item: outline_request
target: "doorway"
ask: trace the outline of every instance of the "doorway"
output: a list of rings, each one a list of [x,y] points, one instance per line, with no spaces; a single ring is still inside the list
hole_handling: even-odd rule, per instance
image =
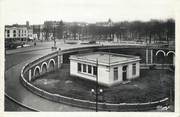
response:
[[[123,81],[126,81],[127,79],[127,65],[125,65],[124,67],[123,65],[122,72],[123,72],[122,75]]]

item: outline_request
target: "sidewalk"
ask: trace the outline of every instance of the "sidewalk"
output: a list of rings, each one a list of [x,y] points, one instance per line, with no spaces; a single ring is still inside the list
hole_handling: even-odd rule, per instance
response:
[[[26,52],[34,51],[38,50],[51,49],[54,45],[55,44],[51,41],[47,42],[37,42],[37,45],[35,46],[32,44],[31,43],[29,47],[27,47],[19,48],[11,50],[6,50],[5,53],[6,51],[6,55],[11,54]],[[64,44],[64,42],[59,41],[57,42],[56,43],[57,48],[61,48],[61,50],[66,49],[81,47],[84,47],[91,46],[93,45],[89,45],[75,44]]]
[[[11,50],[6,50],[6,55],[11,54],[22,52],[34,51],[37,50],[50,49],[52,49],[50,48],[54,46],[54,42],[52,41],[49,41],[45,42],[36,42],[36,46],[34,46],[32,42],[27,43],[31,46],[27,47],[19,48]],[[73,44],[69,44],[65,43],[61,40],[62,41],[57,41],[56,44],[57,47],[60,48],[62,49],[60,50],[67,49],[81,47],[95,46],[110,45],[110,46],[115,45],[134,45],[145,46],[142,44],[126,43],[122,43],[106,42],[102,42],[98,43],[97,41],[97,44],[79,44],[81,43]]]
[[[44,46],[37,46],[35,47],[31,45],[32,46],[20,48],[9,50],[5,50],[6,54],[6,55],[11,54],[19,53],[24,52],[34,51],[44,49],[49,49],[52,47]]]

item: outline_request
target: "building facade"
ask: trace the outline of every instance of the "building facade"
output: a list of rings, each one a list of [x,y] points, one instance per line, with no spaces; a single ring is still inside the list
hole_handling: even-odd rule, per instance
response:
[[[17,40],[21,41],[25,41],[29,39],[33,39],[33,30],[31,26],[30,27],[28,22],[26,25],[20,25],[16,24],[10,25],[5,25],[5,35],[4,35],[6,40],[15,40],[13,41]]]
[[[99,26],[110,27],[114,26],[114,25],[111,19],[109,18],[107,22],[96,22],[96,25]]]
[[[99,52],[94,52],[96,53],[91,53],[75,55],[70,56],[70,75],[74,76],[78,76],[78,77],[94,81],[97,81],[98,79],[98,83],[107,86],[111,86],[118,83],[129,80],[139,77],[140,73],[140,58],[137,56],[126,55],[120,54],[111,53]]]

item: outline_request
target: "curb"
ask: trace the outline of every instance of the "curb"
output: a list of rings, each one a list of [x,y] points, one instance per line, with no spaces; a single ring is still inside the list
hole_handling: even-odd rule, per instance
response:
[[[41,111],[36,109],[35,109],[25,105],[22,103],[16,100],[5,93],[4,96],[5,94],[5,98],[6,97],[15,103],[19,105],[20,105],[20,106],[32,111],[39,112]]]
[[[9,54],[5,53],[5,55],[12,55],[18,53],[22,53],[35,51],[48,49],[51,49],[51,47],[47,47],[49,48],[42,48],[36,49],[28,50],[17,52],[7,53]]]

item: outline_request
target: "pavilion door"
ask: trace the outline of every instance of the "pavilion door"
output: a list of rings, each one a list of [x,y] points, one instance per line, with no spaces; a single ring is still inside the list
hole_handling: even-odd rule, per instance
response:
[[[122,71],[123,69],[123,74],[122,75],[123,81],[126,81],[127,79],[127,66],[123,66]]]

